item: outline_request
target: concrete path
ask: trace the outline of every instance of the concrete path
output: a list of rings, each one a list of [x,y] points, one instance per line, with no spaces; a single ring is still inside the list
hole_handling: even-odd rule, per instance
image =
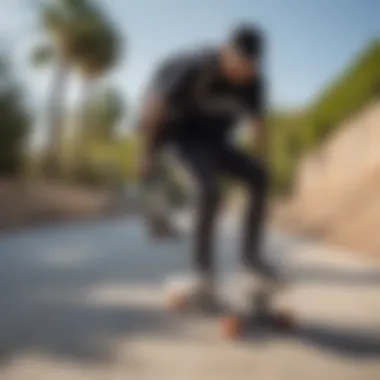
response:
[[[178,243],[167,244],[148,241],[138,221],[110,221],[34,230],[0,237],[0,380],[74,380],[78,379],[189,380],[312,380],[316,379],[353,380],[380,380],[380,268],[373,265],[356,262],[343,253],[272,234],[268,237],[267,252],[283,269],[291,272],[293,284],[279,300],[295,310],[300,321],[298,330],[283,336],[273,333],[254,334],[243,342],[224,342],[215,330],[189,324],[165,313],[162,282],[169,274],[187,271],[189,237]],[[221,231],[219,240],[223,286],[229,288],[236,265],[235,246],[238,242],[233,226],[225,226]]]

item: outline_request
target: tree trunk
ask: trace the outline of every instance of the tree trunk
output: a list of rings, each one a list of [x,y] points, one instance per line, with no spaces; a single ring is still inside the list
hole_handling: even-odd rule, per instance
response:
[[[89,121],[89,101],[92,93],[94,81],[93,78],[85,77],[81,105],[79,112],[76,135],[75,143],[74,160],[74,166],[75,176],[77,180],[81,180],[81,175],[88,166],[86,160],[86,140],[88,136],[88,130],[91,126],[88,125]]]
[[[53,80],[50,100],[48,103],[48,118],[47,122],[48,128],[47,132],[48,136],[47,148],[44,165],[44,174],[50,177],[56,178],[61,175],[62,163],[62,152],[64,133],[63,106],[65,88],[67,83],[67,79],[69,71],[68,63],[63,58],[58,64]]]

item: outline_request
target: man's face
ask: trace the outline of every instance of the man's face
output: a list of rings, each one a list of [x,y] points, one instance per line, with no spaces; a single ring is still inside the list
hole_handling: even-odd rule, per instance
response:
[[[254,59],[245,57],[240,54],[231,46],[228,45],[223,48],[222,55],[222,69],[225,76],[230,80],[235,83],[239,84],[243,84],[249,82],[258,71],[258,62]]]

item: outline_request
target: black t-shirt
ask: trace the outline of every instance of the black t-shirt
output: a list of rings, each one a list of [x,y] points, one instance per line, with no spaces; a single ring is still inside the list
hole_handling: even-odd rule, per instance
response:
[[[226,138],[231,128],[245,115],[261,116],[264,111],[264,93],[262,77],[255,77],[247,84],[238,86],[227,81],[220,73],[218,67],[218,53],[217,49],[208,48],[184,53],[167,59],[159,68],[154,76],[150,90],[164,97],[168,104],[170,112],[168,121],[168,125],[174,126],[174,135],[178,138],[186,139],[199,137],[203,139],[222,140]]]

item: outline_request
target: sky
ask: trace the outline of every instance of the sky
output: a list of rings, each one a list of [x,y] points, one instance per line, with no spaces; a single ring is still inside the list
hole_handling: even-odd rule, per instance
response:
[[[297,108],[308,104],[373,38],[380,35],[380,0],[98,0],[118,27],[126,42],[122,58],[109,79],[124,92],[131,106],[135,107],[152,70],[159,61],[172,52],[208,43],[221,43],[232,26],[241,21],[256,22],[266,30],[268,43],[267,72],[270,84],[270,101],[273,106],[281,108]],[[29,60],[30,51],[42,37],[37,33],[38,23],[32,0],[0,0],[0,41],[6,43],[14,58],[15,67],[28,86],[29,96],[35,107],[42,109],[47,99],[51,72],[39,71],[31,67]],[[75,76],[69,85],[68,104],[75,104],[80,97],[81,83]]]

